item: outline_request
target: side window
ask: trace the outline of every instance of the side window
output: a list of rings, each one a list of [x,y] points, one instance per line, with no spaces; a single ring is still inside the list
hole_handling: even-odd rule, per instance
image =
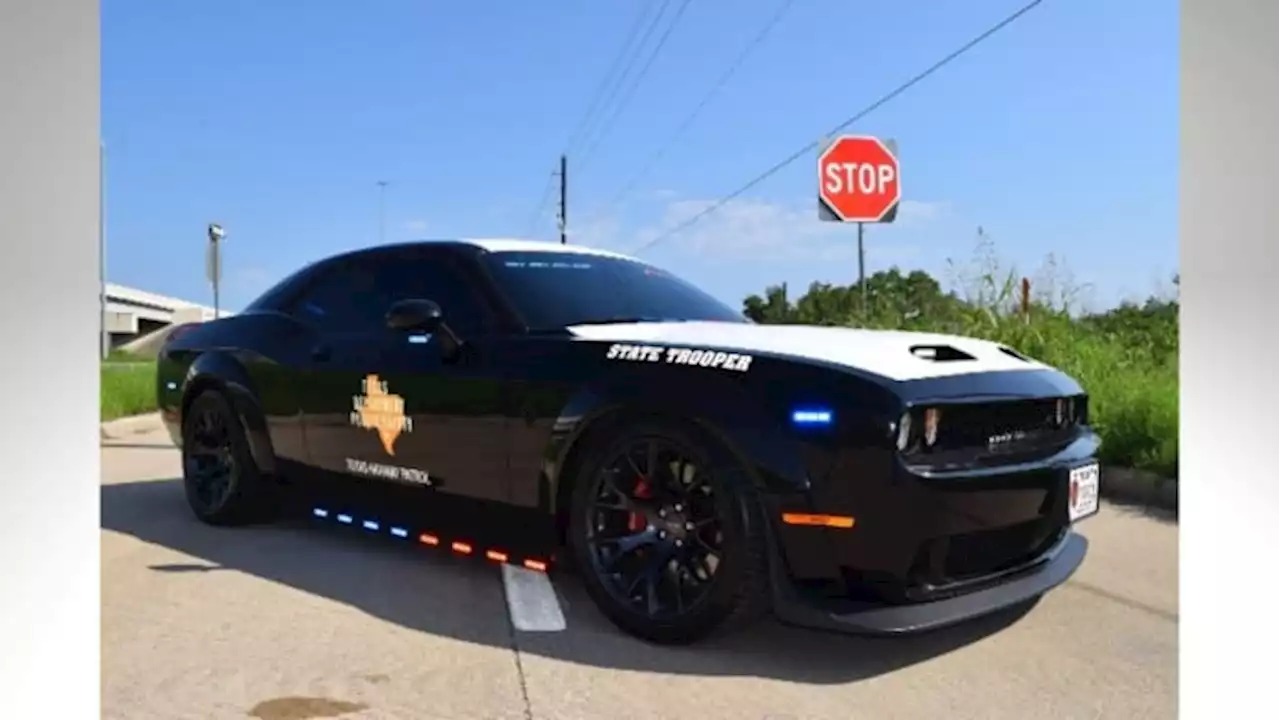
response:
[[[293,314],[327,332],[345,333],[358,332],[375,332],[383,328],[386,311],[396,301],[415,298],[433,300],[441,306],[447,322],[459,333],[466,334],[482,331],[489,322],[480,299],[449,262],[417,255],[365,258],[330,269],[294,303]]]
[[[402,296],[433,300],[441,307],[445,320],[455,331],[462,335],[482,333],[490,327],[491,320],[480,294],[467,281],[465,276],[449,259],[428,256],[397,266],[394,271],[406,275],[404,282],[412,288],[412,293]]]
[[[326,332],[338,333],[375,332],[383,327],[385,314],[393,299],[400,297],[404,288],[388,287],[377,263],[364,258],[328,269],[294,304],[292,310],[294,315]]]

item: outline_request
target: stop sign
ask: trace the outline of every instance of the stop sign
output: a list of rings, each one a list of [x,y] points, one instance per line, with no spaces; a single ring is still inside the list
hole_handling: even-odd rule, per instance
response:
[[[871,223],[884,221],[896,207],[901,197],[898,160],[890,149],[878,138],[866,136],[842,136],[833,142],[819,157],[819,200],[840,221]]]

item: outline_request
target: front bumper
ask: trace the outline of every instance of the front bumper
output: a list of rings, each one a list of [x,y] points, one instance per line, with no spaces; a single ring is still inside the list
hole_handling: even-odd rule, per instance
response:
[[[768,498],[769,532],[774,533],[772,573],[775,612],[782,621],[798,625],[867,634],[903,634],[939,628],[1030,601],[1064,582],[1080,565],[1089,545],[1068,520],[1068,479],[1071,468],[1096,461],[1097,436],[1087,431],[1061,451],[1037,461],[934,475],[917,474],[888,451],[864,447],[840,456],[806,492]],[[786,510],[854,517],[857,523],[846,529],[792,526],[778,521]]]
[[[800,594],[777,562],[771,564],[774,613],[783,623],[808,628],[863,635],[899,635],[930,631],[964,622],[1033,600],[1066,581],[1082,563],[1088,548],[1087,538],[1068,530],[1059,542],[1027,566],[993,579],[986,585],[946,599],[903,604],[889,604],[849,601],[844,603],[818,604]]]

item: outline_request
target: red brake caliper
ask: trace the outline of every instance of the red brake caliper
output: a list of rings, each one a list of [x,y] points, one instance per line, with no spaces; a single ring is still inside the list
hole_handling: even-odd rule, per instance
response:
[[[629,514],[628,525],[628,529],[633,532],[638,532],[644,529],[647,525],[646,519],[641,513],[633,512]],[[648,499],[650,496],[650,488],[645,478],[639,476],[636,480],[634,495],[637,499]]]

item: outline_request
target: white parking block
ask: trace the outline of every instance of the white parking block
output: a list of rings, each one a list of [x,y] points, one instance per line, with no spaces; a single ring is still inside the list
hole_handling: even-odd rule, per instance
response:
[[[528,632],[558,632],[566,629],[566,621],[556,594],[548,576],[544,573],[504,564],[502,570],[506,599],[512,623],[517,630]]]

